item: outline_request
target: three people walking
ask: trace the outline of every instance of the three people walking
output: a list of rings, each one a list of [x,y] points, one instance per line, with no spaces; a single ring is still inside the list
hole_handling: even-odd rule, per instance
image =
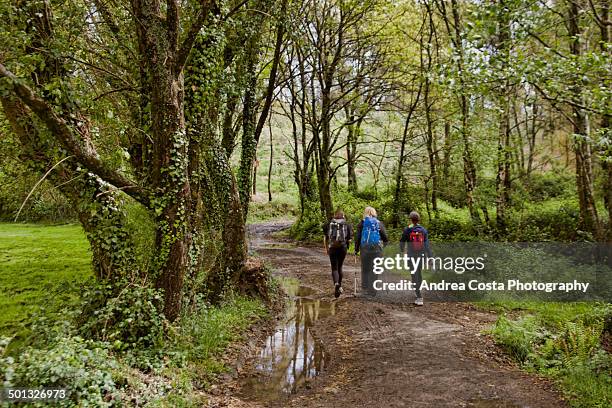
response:
[[[375,258],[383,257],[383,248],[389,241],[384,225],[377,217],[377,212],[373,207],[367,206],[364,211],[363,218],[358,225],[356,231],[354,249],[355,256],[360,255],[361,263],[361,287],[363,295],[376,296],[376,291],[373,286],[375,278],[373,271]],[[343,211],[337,209],[333,218],[324,225],[323,229],[325,250],[329,257],[331,265],[334,288],[334,295],[337,299],[342,292],[343,266],[350,244],[353,239],[353,229],[351,224],[347,222]],[[410,215],[411,224],[404,229],[400,241],[400,250],[401,254],[407,253],[409,257],[418,257],[423,255],[432,256],[427,229],[420,224],[420,215],[414,210]],[[424,305],[420,288],[422,280],[422,269],[419,265],[417,270],[412,272],[411,276],[416,289],[416,298],[415,305],[420,306]]]

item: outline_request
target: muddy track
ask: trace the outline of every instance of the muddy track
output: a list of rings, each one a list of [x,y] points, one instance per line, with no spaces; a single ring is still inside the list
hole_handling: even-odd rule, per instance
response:
[[[259,407],[448,407],[562,407],[567,405],[549,382],[527,374],[514,367],[483,330],[495,320],[496,316],[462,303],[430,303],[418,308],[412,305],[413,297],[405,294],[402,298],[380,296],[374,299],[353,297],[354,274],[360,268],[351,255],[345,262],[344,294],[338,301],[333,298],[328,259],[321,248],[301,246],[274,238],[271,233],[287,227],[288,223],[266,223],[250,226],[251,248],[274,267],[276,276],[297,278],[302,286],[308,288],[308,307],[316,307],[317,318],[310,321],[301,348],[303,364],[314,364],[312,373],[297,381],[284,375],[266,377],[266,370],[262,363],[262,353],[254,353],[247,370],[235,381],[226,384],[225,398],[213,398],[212,406]],[[298,329],[278,332],[272,342],[281,341]],[[273,387],[277,381],[295,382],[292,387]],[[264,385],[258,389],[254,384]]]

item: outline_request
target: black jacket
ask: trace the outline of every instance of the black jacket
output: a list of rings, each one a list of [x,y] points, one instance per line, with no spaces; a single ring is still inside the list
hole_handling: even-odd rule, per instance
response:
[[[347,233],[345,238],[346,244],[344,245],[348,248],[349,245],[353,238],[353,230],[352,225],[344,220],[344,222],[347,227]],[[324,235],[328,241],[328,246],[330,243],[329,236],[329,232],[330,224],[333,219],[329,221],[323,226],[323,231]]]

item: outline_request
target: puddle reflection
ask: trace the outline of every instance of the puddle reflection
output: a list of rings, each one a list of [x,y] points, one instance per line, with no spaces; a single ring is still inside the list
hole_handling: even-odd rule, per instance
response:
[[[335,313],[335,303],[308,298],[316,292],[309,288],[293,286],[286,289],[291,298],[287,306],[284,321],[277,326],[275,333],[267,338],[265,344],[258,357],[256,366],[257,375],[246,379],[243,384],[242,391],[246,396],[255,397],[260,400],[269,400],[294,392],[309,378],[315,377],[323,370],[328,361],[322,343],[315,340],[311,333],[311,329],[315,321]]]

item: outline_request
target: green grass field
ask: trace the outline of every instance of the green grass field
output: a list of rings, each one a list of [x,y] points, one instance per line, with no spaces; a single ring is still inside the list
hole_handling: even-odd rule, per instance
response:
[[[69,337],[74,332],[68,329],[61,344],[46,344],[44,334],[37,335],[39,328],[33,324],[45,324],[51,327],[59,321],[67,321],[68,326],[74,324],[74,312],[79,310],[80,290],[84,283],[93,281],[89,245],[80,225],[44,225],[0,223],[0,323],[0,337],[13,338],[6,353],[18,359],[25,355],[57,354],[66,356],[74,351],[64,344],[83,344]],[[205,386],[218,374],[227,369],[221,357],[228,345],[243,338],[245,329],[268,316],[268,311],[262,301],[237,297],[229,299],[220,307],[206,307],[195,313],[184,316],[170,332],[159,350],[138,350],[145,353],[141,358],[159,358],[158,353],[165,355],[163,370],[155,375],[158,381],[172,383],[172,392],[143,396],[150,406],[171,407],[196,406],[201,396],[197,389]],[[109,374],[124,386],[121,392],[132,393],[143,389],[141,374],[129,365],[129,359],[111,349],[104,349],[115,368]],[[57,363],[61,381],[76,384],[80,380],[84,388],[98,389],[94,379],[86,369],[78,371],[78,381],[68,374],[75,373],[73,365],[80,364],[80,356]],[[44,358],[34,361],[25,359],[26,372],[36,372],[47,366]],[[73,391],[81,390],[75,385]]]
[[[79,284],[92,278],[90,248],[80,225],[59,225],[55,226],[24,224],[12,224],[0,223],[0,311],[0,336],[10,337],[15,336],[21,341],[27,333],[27,326],[36,315],[47,316],[61,314],[70,310],[77,298],[76,293]]]

